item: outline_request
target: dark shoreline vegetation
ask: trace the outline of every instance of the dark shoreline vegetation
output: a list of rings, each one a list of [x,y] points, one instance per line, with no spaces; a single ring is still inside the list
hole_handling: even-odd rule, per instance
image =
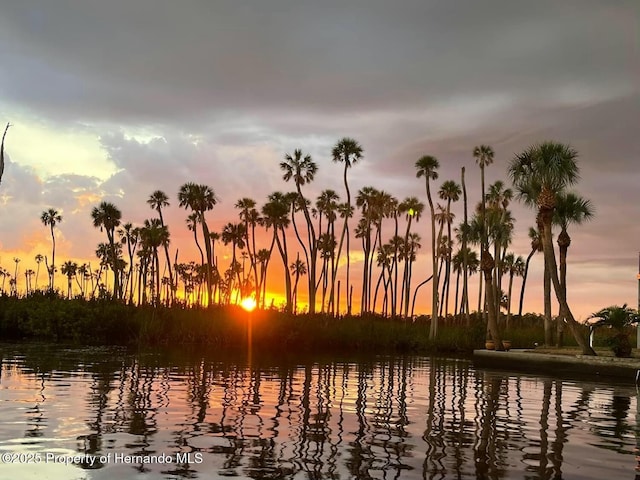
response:
[[[128,305],[111,299],[65,299],[54,293],[38,292],[24,298],[0,296],[0,337],[2,341],[38,340],[47,342],[98,345],[157,346],[177,346],[183,348],[211,347],[223,350],[246,351],[249,320],[252,327],[252,345],[255,352],[290,353],[384,353],[418,354],[445,353],[470,354],[475,349],[484,348],[487,325],[475,312],[471,316],[471,323],[468,327],[464,316],[441,319],[440,332],[436,340],[429,339],[430,323],[428,316],[418,316],[415,320],[393,319],[374,314],[333,317],[327,314],[293,314],[273,309],[259,309],[249,312],[237,306],[187,307],[182,306],[162,307]],[[506,334],[512,342],[513,348],[531,348],[544,342],[544,327],[541,316],[535,313],[511,318],[511,327]],[[606,346],[609,334],[604,328],[596,338],[595,346]],[[577,345],[572,338],[567,338],[567,346]]]

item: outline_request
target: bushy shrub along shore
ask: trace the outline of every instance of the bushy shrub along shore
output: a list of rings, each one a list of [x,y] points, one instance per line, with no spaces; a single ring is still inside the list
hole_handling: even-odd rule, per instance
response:
[[[293,315],[274,310],[256,310],[250,313],[236,306],[201,308],[134,306],[110,300],[63,299],[54,294],[34,294],[24,298],[0,296],[0,334],[3,341],[34,339],[56,342],[127,345],[133,344],[152,345],[209,345],[223,348],[246,349],[250,323],[253,348],[257,350],[373,352],[418,353],[446,352],[469,353],[476,348],[484,348],[486,325],[479,316],[472,316],[471,327],[467,326],[464,318],[450,318],[442,320],[436,341],[429,340],[429,317],[418,317],[415,321],[399,319],[395,320],[375,315],[333,318],[327,315]],[[512,319],[512,328],[502,336],[511,340],[514,348],[528,348],[544,342],[543,320],[539,315],[529,314]],[[605,344],[607,335],[601,335],[596,344]],[[567,345],[575,345],[573,338],[566,338]]]

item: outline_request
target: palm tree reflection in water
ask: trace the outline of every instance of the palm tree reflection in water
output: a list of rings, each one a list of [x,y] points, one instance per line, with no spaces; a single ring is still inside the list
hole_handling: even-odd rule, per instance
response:
[[[175,462],[171,464],[95,465],[125,477],[131,468],[154,479],[169,475],[187,478],[216,478],[229,475],[250,478],[374,478],[397,479],[422,478],[579,478],[587,471],[591,477],[629,478],[633,470],[636,441],[635,409],[636,389],[586,384],[543,377],[511,376],[475,369],[468,361],[401,357],[354,362],[299,363],[265,362],[258,357],[248,367],[246,362],[175,356],[110,354],[107,360],[81,358],[52,362],[36,351],[3,362],[1,379],[8,392],[20,384],[40,393],[35,408],[23,413],[25,430],[13,432],[6,409],[0,411],[0,443],[21,435],[37,442],[42,438],[57,438],[59,444],[74,438],[68,447],[82,453],[142,455],[187,453],[203,455],[204,462]],[[16,372],[16,362],[22,362],[20,372]],[[72,400],[59,403],[61,396]],[[25,389],[25,398],[34,398]]]

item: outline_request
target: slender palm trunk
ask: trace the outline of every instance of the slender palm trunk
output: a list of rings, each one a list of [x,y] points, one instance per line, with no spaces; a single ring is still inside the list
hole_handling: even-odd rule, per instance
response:
[[[487,230],[486,207],[485,188],[485,184],[484,163],[480,163],[481,173],[481,179],[482,201],[481,203],[482,207],[482,218],[481,241],[481,249],[480,247],[481,255],[488,247]],[[482,295],[480,293],[479,298],[478,309],[479,313],[482,312],[483,317],[486,318],[487,313],[484,307],[481,311],[481,300]],[[490,291],[488,282],[485,288],[485,308],[486,306],[486,301],[487,291]],[[482,291],[482,281],[480,284],[480,291]]]
[[[557,242],[559,246],[559,256],[560,264],[559,268],[560,272],[560,284],[566,297],[567,287],[567,257],[568,251],[571,241],[566,229],[563,228],[558,238]],[[556,347],[563,347],[564,335],[564,318],[560,315],[558,318],[556,332]]]
[[[488,312],[488,322],[487,324],[489,332],[496,345],[496,350],[502,350],[502,344],[497,322],[497,314],[495,305],[490,296],[487,300],[486,305]],[[489,293],[494,291],[493,284],[494,260],[488,250],[483,251],[481,262],[486,284],[486,292]]]
[[[545,345],[550,347],[553,343],[552,320],[551,288],[551,274],[549,270],[549,265],[545,260],[543,276],[544,275],[543,289],[544,311],[544,325]]]
[[[477,311],[479,315],[483,316],[482,302],[483,294],[483,286],[484,276],[480,275],[479,279],[478,300],[478,304]]]
[[[403,280],[401,292],[402,301],[401,302],[401,308],[404,307],[404,315],[405,319],[408,315],[409,305],[409,292],[410,288],[409,283],[409,258],[411,258],[411,252],[408,252],[405,258],[405,262],[403,268]],[[404,240],[405,249],[406,251],[409,241],[409,237],[410,229],[413,217],[409,216],[407,223]]]
[[[513,278],[514,276],[513,272],[510,272],[509,281],[508,293],[507,304],[507,314],[505,330],[508,332],[510,327],[511,313],[511,302],[512,296]]]
[[[204,214],[204,212],[200,212],[200,220],[202,225],[204,244],[205,242],[205,250],[207,259],[206,268],[207,296],[207,305],[211,306],[213,302],[212,293],[212,266],[213,262],[212,253],[212,249],[210,240],[210,232],[208,228]]]
[[[471,326],[471,321],[469,305],[468,284],[468,278],[469,274],[468,267],[467,233],[465,230],[462,237],[463,261],[463,291],[462,295],[463,297],[462,302],[465,312],[466,325]],[[463,206],[464,224],[466,229],[468,222],[467,199],[467,194],[465,180],[465,167],[462,167],[461,174],[461,180],[463,195]]]
[[[435,213],[430,190],[429,180],[427,179],[426,183],[427,197],[431,215],[432,265],[432,309],[430,331],[430,339],[433,340],[436,338],[438,330],[438,279],[437,256],[436,240]]]
[[[169,293],[170,291],[169,302],[171,303],[174,301],[176,284],[174,283],[174,279],[168,247],[168,243],[164,242],[164,247],[166,262],[167,267],[169,275],[170,288]],[[165,227],[162,212],[160,207],[158,205],[158,212],[161,225],[162,229],[166,228]]]
[[[155,281],[156,285],[156,290],[155,295],[156,293],[155,304],[160,306],[161,300],[161,290],[160,269],[160,265],[158,251],[157,246],[154,250],[154,256],[156,275]]]
[[[452,256],[452,248],[448,248],[446,254],[446,264],[445,279],[444,284],[446,285],[445,302],[445,317],[447,317],[449,312],[449,305],[450,283],[451,270]],[[447,205],[447,226],[448,240],[452,245],[451,229],[450,214],[450,210],[451,200],[448,200]]]
[[[532,250],[528,256],[526,260],[521,289],[520,295],[518,316],[522,316],[524,297],[526,284],[529,266],[531,258],[535,254],[536,250]]]
[[[579,325],[576,321],[566,300],[566,291],[563,290],[558,277],[557,262],[556,264],[555,253],[553,247],[551,229],[551,214],[547,213],[543,218],[543,246],[545,261],[551,274],[551,278],[558,302],[560,303],[560,313],[567,321],[569,327],[576,341],[580,347],[584,355],[596,355],[595,351],[589,345],[579,329]]]
[[[280,236],[276,234],[276,242],[277,246],[282,258],[284,271],[285,281],[286,310],[287,313],[292,313],[292,293],[291,276],[289,272],[288,265],[288,255],[286,243],[286,236],[285,231],[281,227],[282,241],[280,240]]]
[[[350,273],[349,242],[348,233],[347,235],[349,213],[351,206],[351,200],[347,177],[348,164],[345,160],[345,165],[343,177],[347,199],[347,210],[345,214],[344,222],[338,249],[336,261],[336,265],[332,270],[332,282],[330,294],[330,301],[332,304],[332,314],[334,314],[335,306],[334,307],[335,289],[335,285],[337,274],[337,266],[339,262],[345,238],[347,238],[346,248],[347,262],[346,275],[347,293],[349,289]],[[347,305],[348,314],[350,312],[350,305]]]
[[[459,312],[458,310],[459,302],[459,288],[461,273],[461,271],[458,271],[456,277],[455,298],[454,315],[456,318]],[[460,303],[461,311],[463,308],[463,303],[461,299]]]
[[[372,299],[371,290],[373,275],[374,256],[377,249],[381,244],[381,224],[382,220],[381,219],[376,222],[376,232],[374,235],[374,241],[373,245],[371,249],[371,260],[369,264],[368,278],[369,291],[368,293],[367,306],[368,311],[371,307],[371,303]],[[375,305],[373,309],[375,312]]]
[[[116,253],[114,234],[114,230],[107,230],[108,241],[110,248],[111,266],[113,273],[114,278],[113,295],[115,299],[120,299],[120,283],[118,267],[118,259]]]
[[[50,273],[50,290],[54,290],[55,274],[55,258],[56,242],[54,232],[53,224],[51,224],[52,247],[52,261]]]

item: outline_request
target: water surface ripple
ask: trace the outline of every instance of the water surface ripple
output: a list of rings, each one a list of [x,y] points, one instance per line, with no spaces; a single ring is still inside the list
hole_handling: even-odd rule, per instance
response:
[[[57,479],[163,479],[168,478],[353,479],[570,479],[633,478],[636,470],[635,450],[639,440],[637,391],[633,385],[609,384],[477,369],[469,360],[414,357],[383,357],[354,361],[254,360],[250,367],[242,358],[232,359],[200,354],[134,353],[108,348],[67,348],[26,345],[0,346],[0,479],[52,478]]]

